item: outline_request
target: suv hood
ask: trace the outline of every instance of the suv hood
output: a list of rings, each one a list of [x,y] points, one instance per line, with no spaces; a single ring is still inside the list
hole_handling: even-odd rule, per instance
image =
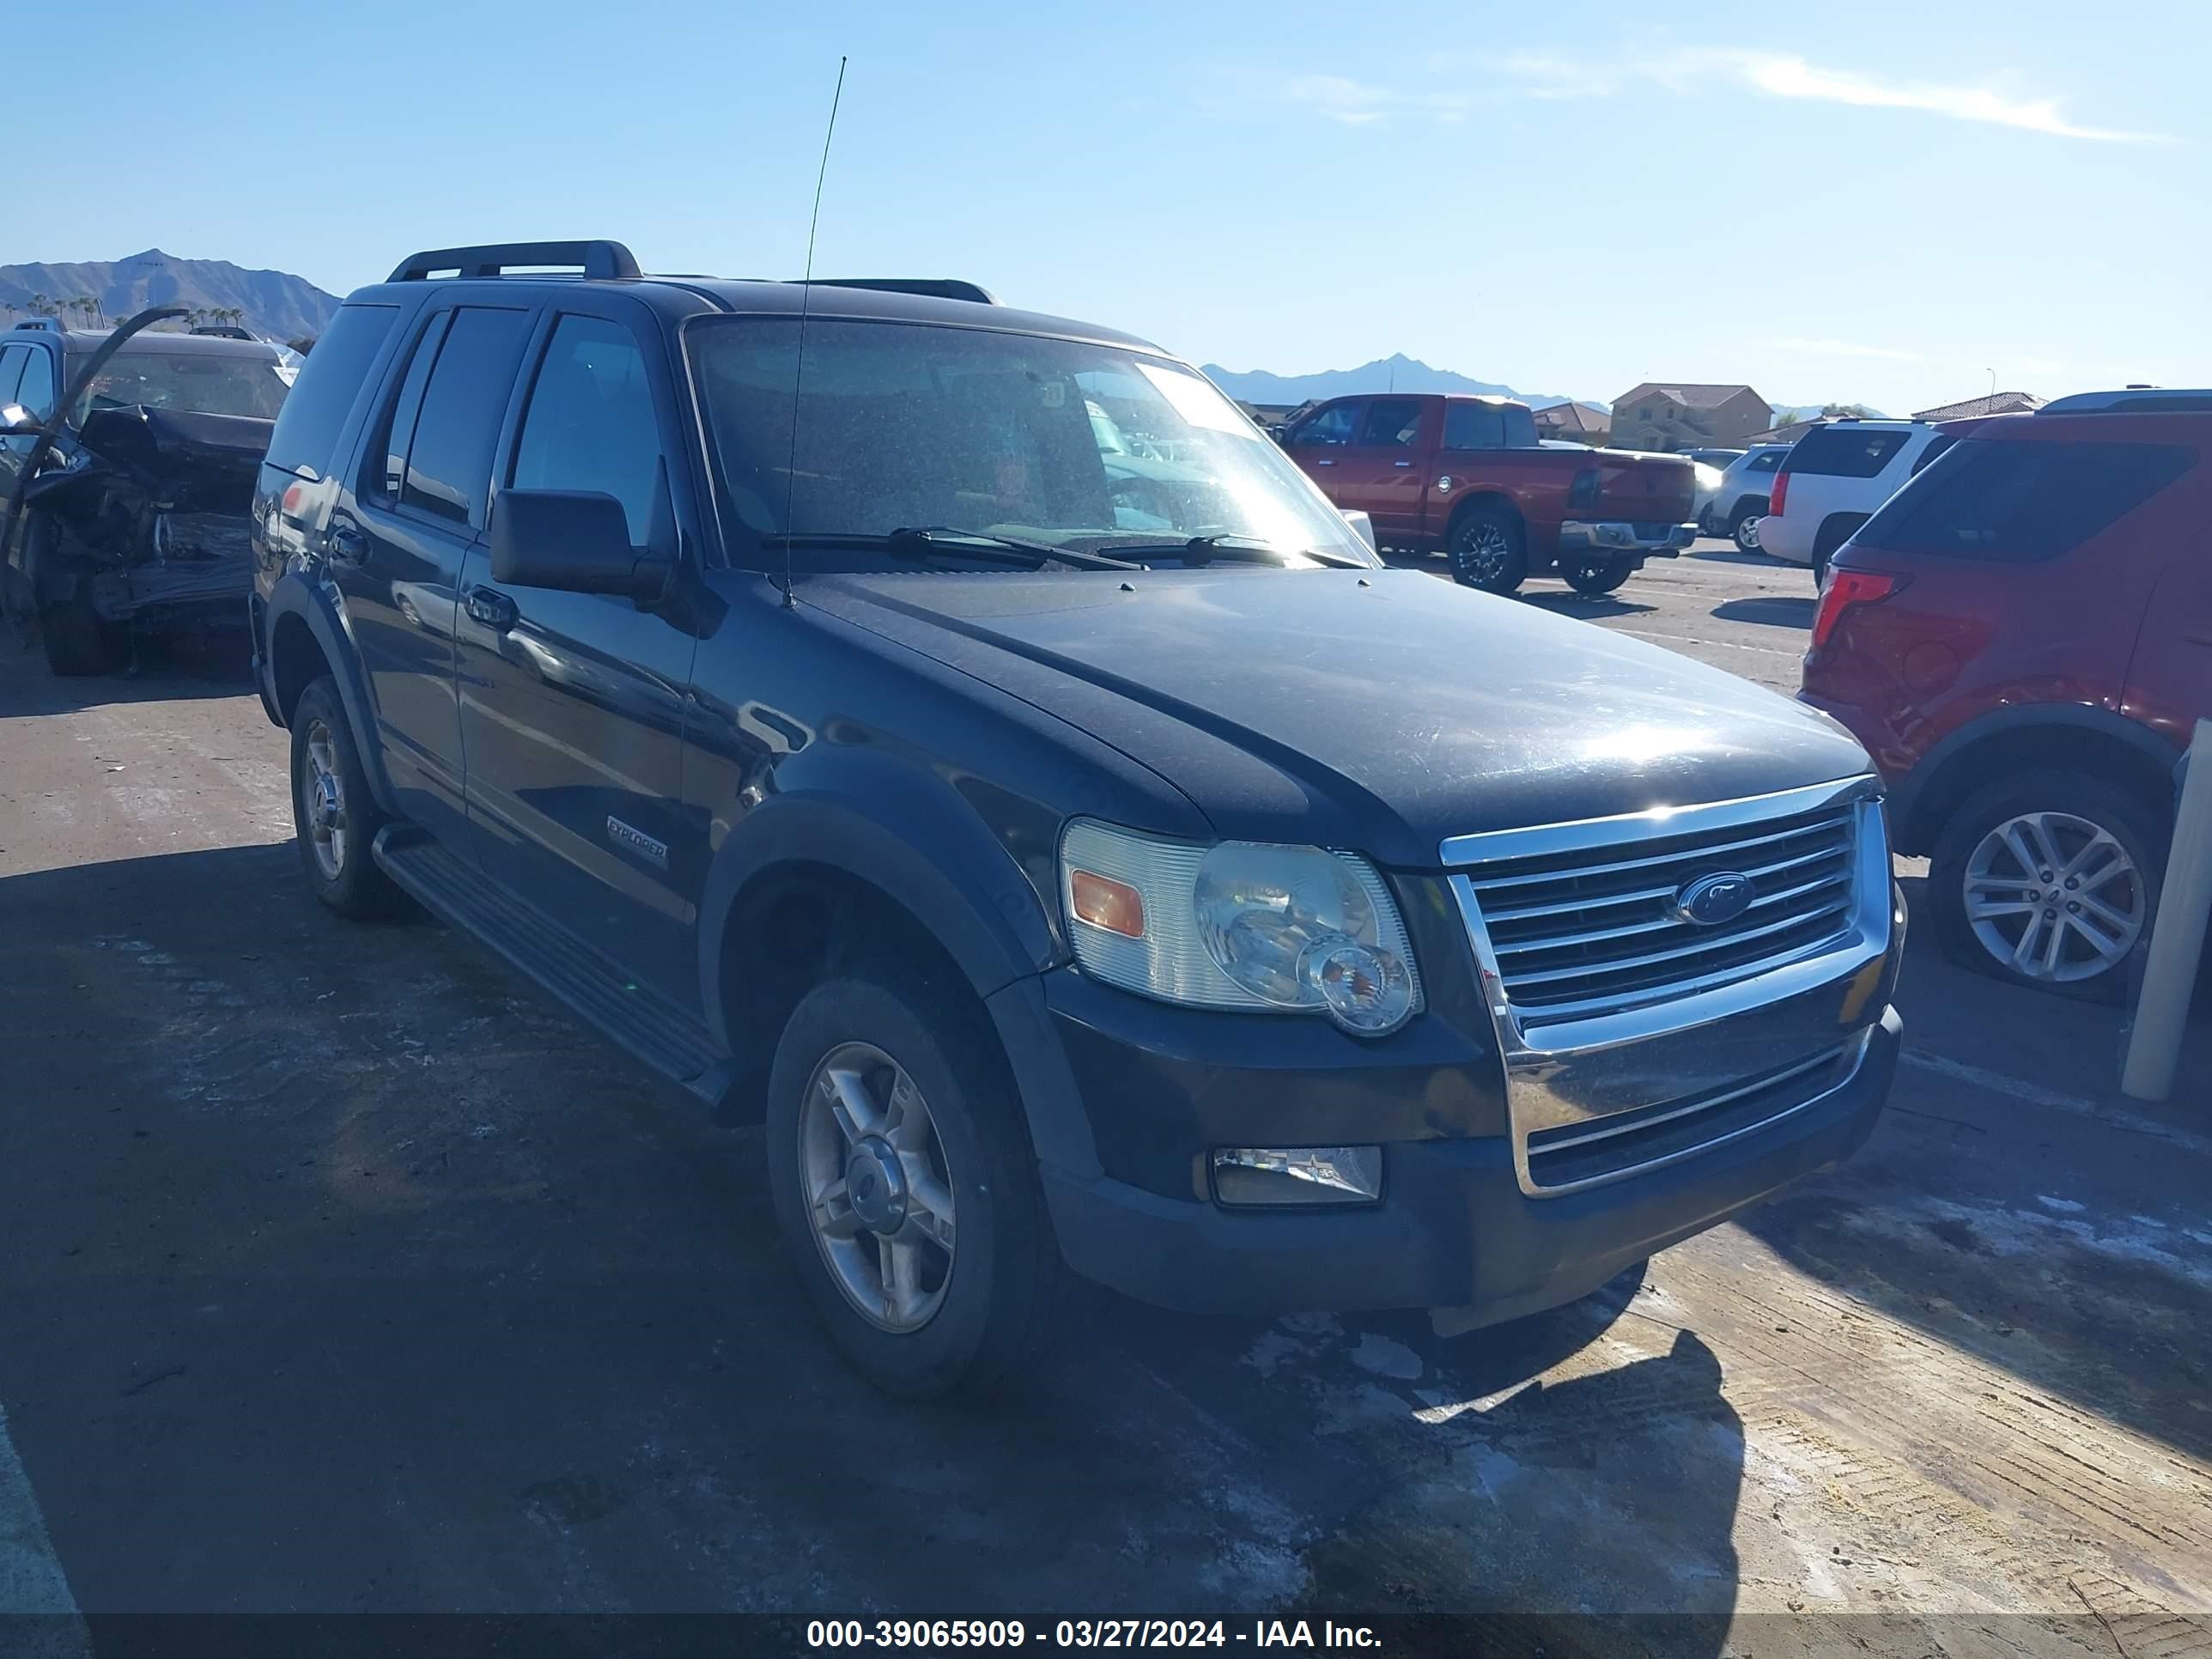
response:
[[[1497,599],[1417,572],[1285,571],[1239,568],[1133,575],[1068,572],[846,575],[816,578],[801,590],[811,604],[1009,692],[1121,750],[1187,793],[1224,837],[1308,842],[1364,850],[1388,864],[1433,867],[1445,836],[1751,796],[1851,776],[1870,769],[1865,750],[1837,724],[1788,699],[1668,651],[1516,601]]]

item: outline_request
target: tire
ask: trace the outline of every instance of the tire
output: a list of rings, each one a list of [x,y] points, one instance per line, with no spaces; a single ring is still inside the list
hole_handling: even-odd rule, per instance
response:
[[[785,1024],[770,1070],[766,1128],[772,1201],[789,1258],[835,1343],[880,1389],[912,1399],[988,1393],[1028,1376],[1048,1357],[1074,1290],[1050,1227],[1021,1108],[981,1012],[964,996],[886,972],[883,977],[833,978],[806,994]],[[947,1203],[958,1221],[947,1249],[931,1216]],[[899,1269],[890,1242],[901,1239],[911,1266]],[[855,1088],[873,1117],[852,1110]],[[817,1206],[816,1194],[835,1191],[836,1199]],[[830,1106],[845,1102],[844,1123]],[[921,1102],[919,1129],[909,1104]]]
[[[88,588],[81,582],[68,600],[38,607],[39,630],[49,670],[58,677],[81,677],[108,673],[115,668],[118,655],[112,630],[94,610]]]
[[[2031,988],[2089,1000],[2119,1002],[2130,991],[2131,955],[2155,912],[2170,830],[2143,802],[2083,772],[2058,769],[2000,780],[1974,793],[1952,812],[1936,839],[1928,880],[1935,927],[1944,952],[1958,964]],[[2095,875],[2115,853],[2125,864],[2125,873],[2068,890],[2068,860],[2081,865],[2073,880]],[[2125,927],[2106,923],[2094,911],[2070,913],[2059,908],[2093,901],[2128,921]],[[2025,869],[2014,845],[2038,854],[2047,848],[2054,858]],[[2059,902],[2038,909],[2027,896],[2055,891]],[[2013,904],[2021,910],[1991,914],[1995,907]],[[2051,958],[2052,933],[2057,933],[2057,961]],[[2042,878],[2046,867],[2055,879],[2046,886]]]
[[[374,801],[336,684],[327,674],[312,682],[301,694],[290,719],[292,793],[297,842],[309,884],[321,902],[342,915],[359,920],[394,915],[404,907],[404,896],[376,863],[370,849],[376,833],[388,820]]]
[[[1812,555],[1811,568],[1817,586],[1822,580],[1835,554],[1867,520],[1865,515],[1838,515],[1824,522],[1817,533]]]
[[[1493,594],[1509,595],[1516,591],[1528,574],[1528,566],[1524,531],[1516,514],[1498,508],[1475,507],[1465,511],[1453,521],[1447,540],[1447,554],[1455,581]]]
[[[1577,563],[1562,562],[1559,574],[1574,591],[1587,597],[1601,597],[1613,592],[1623,585],[1632,573],[1632,568],[1624,562],[1610,560],[1589,560]]]
[[[1755,553],[1761,551],[1759,528],[1759,520],[1765,515],[1767,505],[1765,501],[1753,501],[1739,505],[1729,532],[1731,539],[1741,552]]]

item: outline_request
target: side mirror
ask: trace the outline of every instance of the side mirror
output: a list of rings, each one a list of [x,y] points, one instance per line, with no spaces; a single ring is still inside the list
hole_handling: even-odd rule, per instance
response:
[[[0,407],[0,435],[13,436],[33,436],[43,428],[43,423],[21,404],[11,404]]]
[[[490,569],[493,582],[568,591],[618,595],[642,602],[659,598],[665,589],[672,562],[632,546],[626,514],[619,501],[605,493],[510,489],[501,491],[494,500],[489,523]]]

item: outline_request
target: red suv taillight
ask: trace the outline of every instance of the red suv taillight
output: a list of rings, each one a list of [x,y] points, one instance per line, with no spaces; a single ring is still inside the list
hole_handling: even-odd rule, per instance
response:
[[[1777,472],[1773,479],[1770,497],[1769,516],[1781,517],[1784,511],[1790,474],[1786,468]]]
[[[1906,578],[1887,574],[1846,569],[1830,565],[1822,583],[1818,607],[1811,629],[1810,645],[1814,651],[1824,646],[1845,611],[1853,606],[1875,604],[1891,596],[1905,585]]]

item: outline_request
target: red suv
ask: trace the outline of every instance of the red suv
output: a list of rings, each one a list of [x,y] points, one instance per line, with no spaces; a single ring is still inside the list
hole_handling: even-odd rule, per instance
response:
[[[2127,962],[2154,912],[2172,819],[2176,766],[2197,719],[2212,716],[2212,392],[2129,391],[2063,398],[2037,412],[1947,424],[1956,442],[1887,501],[1839,551],[1821,586],[1800,698],[1841,720],[1867,745],[1891,787],[1892,834],[1897,851],[1930,857],[1929,894],[1938,936],[1953,958],[2002,978],[2066,994],[2118,1000],[2128,984]]]

